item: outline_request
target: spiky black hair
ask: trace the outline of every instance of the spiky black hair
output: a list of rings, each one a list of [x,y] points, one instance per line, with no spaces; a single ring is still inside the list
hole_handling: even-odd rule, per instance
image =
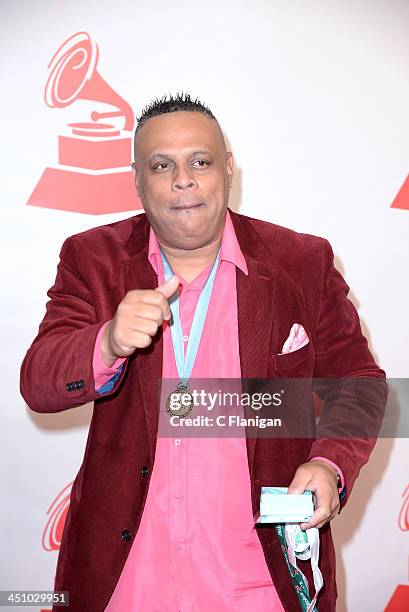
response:
[[[210,109],[197,98],[193,100],[189,93],[180,92],[173,96],[171,95],[156,99],[151,102],[142,110],[142,114],[137,119],[137,125],[135,133],[137,133],[148,119],[162,114],[180,111],[199,112],[212,119],[217,120]]]

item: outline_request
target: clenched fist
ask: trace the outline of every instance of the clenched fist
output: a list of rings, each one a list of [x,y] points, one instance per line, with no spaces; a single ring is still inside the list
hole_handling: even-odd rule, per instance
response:
[[[179,284],[179,279],[174,275],[165,283],[152,290],[133,290],[128,292],[117,308],[114,318],[109,322],[104,331],[101,347],[103,360],[106,365],[110,367],[118,357],[129,357],[136,349],[147,347],[151,342],[163,320],[170,320],[171,316],[168,300],[175,292]]]

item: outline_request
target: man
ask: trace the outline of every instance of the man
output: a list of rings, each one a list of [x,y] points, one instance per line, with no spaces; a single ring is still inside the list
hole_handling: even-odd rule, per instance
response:
[[[384,374],[374,362],[360,328],[358,315],[347,297],[348,287],[333,266],[333,253],[327,241],[233,213],[227,207],[233,172],[232,154],[227,152],[220,126],[209,109],[186,95],[152,103],[141,115],[135,135],[135,183],[146,213],[69,238],[63,245],[55,285],[50,289],[46,315],[21,367],[21,391],[29,406],[38,412],[56,412],[93,400],[95,404],[83,463],[74,483],[58,561],[55,589],[69,591],[72,611],[158,610],[162,611],[295,610],[301,607],[274,528],[255,529],[253,517],[259,508],[261,486],[288,486],[291,494],[310,489],[316,494],[316,511],[307,527],[320,527],[321,561],[324,585],[317,604],[320,611],[336,610],[335,561],[329,523],[347,499],[360,468],[367,461],[375,440],[348,438],[351,397],[333,393],[325,384],[316,386],[324,401],[324,417],[316,438],[177,439],[158,436],[159,378],[302,378],[341,379],[360,377],[377,379],[370,400],[353,411],[376,425],[381,417],[386,397]],[[325,437],[325,425],[335,417],[340,439]],[[175,298],[179,306],[170,325],[170,305]],[[190,371],[184,369],[197,341]],[[176,336],[175,315],[180,319],[181,337]],[[312,585],[309,566],[302,568]],[[296,350],[287,351],[289,339]],[[313,403],[306,397],[307,411]]]

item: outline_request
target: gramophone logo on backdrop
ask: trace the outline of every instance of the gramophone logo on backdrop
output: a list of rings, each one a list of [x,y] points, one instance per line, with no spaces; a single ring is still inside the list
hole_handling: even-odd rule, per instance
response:
[[[405,584],[398,584],[391,598],[385,608],[383,612],[401,612],[409,610],[409,585]],[[403,500],[398,517],[398,526],[401,531],[409,531],[409,483],[402,493]]]
[[[45,103],[52,108],[64,108],[80,100],[89,101],[89,118],[85,121],[68,123],[69,134],[58,136],[58,167],[46,167],[28,202],[29,205],[93,214],[99,214],[133,210],[142,207],[137,197],[131,169],[132,132],[134,125],[134,114],[128,103],[110,87],[97,71],[99,53],[97,46],[86,32],[79,32],[67,39],[56,52],[48,66],[50,73],[45,89]]]
[[[47,512],[48,519],[42,537],[42,548],[47,551],[59,550],[64,526],[69,508],[71,491],[73,483],[72,481],[59,493],[52,503]]]
[[[398,521],[398,525],[401,531],[409,531],[409,483],[405,489],[402,495],[403,501],[399,514]]]

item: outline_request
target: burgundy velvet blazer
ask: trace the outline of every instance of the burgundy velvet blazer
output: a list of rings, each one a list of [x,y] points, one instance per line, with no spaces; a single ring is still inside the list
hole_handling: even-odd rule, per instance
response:
[[[162,339],[160,330],[151,346],[130,358],[112,391],[102,397],[95,392],[92,364],[94,342],[101,324],[113,317],[117,306],[128,290],[155,288],[156,276],[147,259],[149,224],[145,213],[125,220],[90,230],[67,239],[63,245],[55,283],[48,293],[50,299],[37,336],[28,351],[21,368],[21,391],[30,409],[39,412],[58,412],[91,401],[95,401],[83,462],[74,482],[57,565],[55,589],[70,591],[70,612],[103,612],[119,578],[141,519],[154,463],[158,421],[158,386],[162,365]],[[352,407],[351,397],[328,393],[324,384],[318,391],[324,400],[324,418],[335,419],[340,439],[326,439],[324,423],[316,438],[283,439],[246,438],[253,510],[258,511],[261,486],[288,486],[298,466],[313,456],[326,456],[342,468],[346,483],[345,505],[361,466],[367,461],[374,444],[374,438],[347,439],[351,414],[374,427],[381,421],[387,394],[385,374],[375,363],[361,330],[356,310],[347,298],[348,286],[333,265],[333,251],[326,240],[231,212],[236,234],[248,266],[248,276],[237,270],[237,291],[240,359],[243,378],[308,377],[326,378],[369,377],[376,380],[370,399]],[[258,533],[271,576],[286,611],[293,612],[300,608],[274,528],[262,527]],[[328,523],[321,531],[321,566],[325,586],[317,601],[320,612],[334,612],[336,603],[335,559],[330,527]],[[294,322],[303,324],[310,339],[309,344],[294,353],[277,356]],[[308,563],[301,563],[311,585],[312,578]],[[306,397],[306,409],[311,411],[311,397]]]

